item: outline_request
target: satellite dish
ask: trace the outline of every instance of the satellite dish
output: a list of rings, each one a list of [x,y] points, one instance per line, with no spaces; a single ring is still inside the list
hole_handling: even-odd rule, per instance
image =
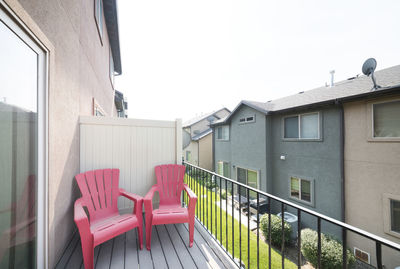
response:
[[[376,60],[373,58],[368,58],[364,63],[362,67],[362,71],[365,75],[369,76],[375,71],[377,64]]]
[[[377,86],[376,80],[374,74],[377,64],[376,60],[373,58],[368,58],[364,63],[362,67],[362,72],[367,76],[371,76],[372,81],[374,86],[373,86],[372,90],[375,90],[382,87],[378,85]]]

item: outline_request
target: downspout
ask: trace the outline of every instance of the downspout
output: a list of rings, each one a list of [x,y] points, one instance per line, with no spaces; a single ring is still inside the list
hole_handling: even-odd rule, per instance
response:
[[[337,100],[335,104],[339,105],[340,113],[340,166],[342,189],[341,193],[342,199],[341,207],[342,213],[341,211],[342,218],[342,222],[345,222],[345,211],[346,207],[345,192],[345,182],[344,161],[344,157],[345,139],[344,112],[343,103]]]

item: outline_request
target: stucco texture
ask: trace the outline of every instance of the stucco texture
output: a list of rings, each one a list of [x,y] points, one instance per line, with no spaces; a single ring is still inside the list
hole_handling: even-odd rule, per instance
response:
[[[352,225],[388,239],[396,243],[400,243],[400,234],[396,236],[385,233],[384,220],[389,218],[389,213],[385,208],[385,195],[392,195],[397,196],[400,200],[400,141],[378,141],[371,139],[372,115],[372,111],[371,107],[372,103],[393,100],[400,100],[400,95],[391,97],[357,102],[348,103],[344,105],[345,125],[345,154],[346,222]],[[371,254],[371,260],[372,264],[376,265],[375,244],[369,240],[365,240],[353,234],[349,234],[349,247],[357,247]],[[383,248],[383,262],[387,268],[393,268],[400,265],[400,254],[389,251],[387,248]]]

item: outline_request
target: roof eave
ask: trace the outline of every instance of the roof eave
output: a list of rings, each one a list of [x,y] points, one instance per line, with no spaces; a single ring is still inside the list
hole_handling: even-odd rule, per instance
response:
[[[117,7],[116,0],[104,0],[104,13],[106,24],[110,45],[114,64],[114,70],[117,75],[122,75],[121,56],[120,50],[119,33],[118,20]]]

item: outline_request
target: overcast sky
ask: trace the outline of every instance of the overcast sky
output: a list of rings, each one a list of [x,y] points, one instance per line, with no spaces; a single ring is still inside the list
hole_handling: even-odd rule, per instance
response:
[[[116,86],[128,99],[129,117],[136,118],[171,120],[179,117],[183,120],[224,107],[232,109],[242,100],[266,101],[324,85],[329,79],[329,71],[334,69],[336,82],[361,73],[361,67],[366,58],[375,57],[378,63],[377,70],[400,64],[400,0],[388,1],[302,1],[227,1],[213,0],[209,1],[171,0],[123,0],[118,2],[120,40],[123,74],[116,79]]]

